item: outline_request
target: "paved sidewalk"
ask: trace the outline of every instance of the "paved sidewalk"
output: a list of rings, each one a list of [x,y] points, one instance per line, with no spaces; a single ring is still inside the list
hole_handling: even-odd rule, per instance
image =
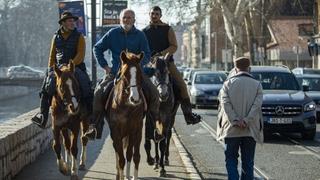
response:
[[[112,141],[109,135],[109,128],[105,126],[103,137],[101,140],[89,141],[87,153],[87,158],[88,158],[86,166],[87,170],[85,171],[79,171],[79,178],[87,180],[109,180],[115,179],[116,172],[115,159],[115,155],[114,150],[112,145]],[[56,159],[52,147],[43,154],[33,163],[28,166],[20,173],[13,179],[18,180],[59,180],[68,179],[71,177],[64,176],[59,172],[56,163]],[[152,180],[159,179],[189,179],[189,177],[179,155],[178,150],[175,145],[171,141],[170,152],[170,166],[166,167],[167,174],[167,178],[159,178],[159,170],[155,171],[152,166],[148,166],[146,162],[146,154],[143,146],[144,142],[143,138],[140,148],[141,159],[139,167],[139,179],[154,179]],[[131,173],[133,173],[134,162],[131,166]],[[153,148],[151,152],[154,152]],[[78,154],[80,155],[80,150]]]

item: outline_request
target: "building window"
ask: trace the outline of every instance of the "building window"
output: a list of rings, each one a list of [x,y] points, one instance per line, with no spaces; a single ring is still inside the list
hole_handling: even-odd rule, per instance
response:
[[[311,24],[300,24],[298,25],[299,31],[299,36],[313,36],[313,24],[309,23]]]

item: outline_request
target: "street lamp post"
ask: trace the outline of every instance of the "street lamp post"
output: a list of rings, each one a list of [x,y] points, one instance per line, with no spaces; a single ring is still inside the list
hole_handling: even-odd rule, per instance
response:
[[[301,49],[299,45],[295,45],[294,47],[293,45],[293,50],[296,54],[296,61],[297,59],[296,63],[296,67],[299,67],[299,54],[301,53]]]
[[[296,50],[297,58],[297,67],[299,67],[299,47],[298,45],[296,49],[298,50]]]
[[[91,0],[91,39],[91,46],[93,49],[93,47],[96,42],[96,0]],[[91,50],[92,56],[92,83],[94,87],[97,81],[97,71],[95,58],[92,52]]]

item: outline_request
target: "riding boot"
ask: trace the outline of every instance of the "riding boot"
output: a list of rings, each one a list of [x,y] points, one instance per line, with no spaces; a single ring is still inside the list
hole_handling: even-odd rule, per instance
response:
[[[194,124],[196,124],[200,122],[201,120],[201,116],[195,113],[192,113],[192,107],[190,101],[190,99],[188,98],[186,98],[181,101],[181,108],[183,112],[187,125]]]
[[[40,94],[40,113],[38,113],[33,117],[32,117],[31,121],[39,126],[39,127],[44,129],[46,126],[48,119],[50,105],[52,97],[47,94],[48,93],[42,92]]]
[[[111,91],[113,86],[113,82],[109,79],[113,78],[109,78],[100,83],[94,94],[93,101],[92,111],[92,115],[90,119],[90,125],[88,130],[85,134],[85,136],[89,138],[91,140],[97,139],[101,139],[103,130],[105,113],[104,110],[104,106]]]

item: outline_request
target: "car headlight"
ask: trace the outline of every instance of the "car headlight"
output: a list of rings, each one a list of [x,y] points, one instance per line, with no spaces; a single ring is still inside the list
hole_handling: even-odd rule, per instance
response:
[[[313,101],[304,105],[304,110],[305,112],[314,111],[316,109],[316,105]]]
[[[204,92],[202,90],[196,89],[192,89],[190,92],[192,96],[199,96],[204,95]]]

